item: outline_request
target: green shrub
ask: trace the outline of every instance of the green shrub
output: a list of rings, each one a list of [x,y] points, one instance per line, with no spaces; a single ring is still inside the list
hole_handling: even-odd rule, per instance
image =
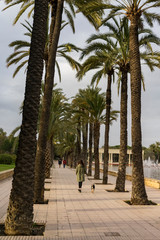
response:
[[[16,156],[15,155],[7,154],[0,154],[0,164],[4,164],[11,165],[9,164],[15,163]]]

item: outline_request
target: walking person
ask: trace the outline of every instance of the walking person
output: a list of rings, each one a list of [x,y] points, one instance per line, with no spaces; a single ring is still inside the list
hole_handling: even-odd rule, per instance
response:
[[[79,187],[78,190],[80,192],[81,192],[82,184],[85,180],[85,173],[84,164],[82,160],[81,159],[78,163],[77,168],[76,166],[76,171],[78,186]]]
[[[63,168],[65,168],[66,162],[65,158],[64,160],[63,158]]]
[[[62,159],[61,158],[58,160],[59,168],[60,168],[62,163]]]

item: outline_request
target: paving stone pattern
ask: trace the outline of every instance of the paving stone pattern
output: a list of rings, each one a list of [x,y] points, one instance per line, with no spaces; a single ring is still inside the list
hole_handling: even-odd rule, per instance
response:
[[[45,191],[45,198],[50,200],[48,204],[38,204],[34,205],[34,222],[44,222],[46,225],[44,236],[0,236],[0,240],[63,240],[116,240],[153,240],[160,239],[160,205],[140,206],[131,206],[125,203],[124,200],[130,200],[131,194],[131,182],[126,180],[126,189],[128,192],[121,193],[105,191],[114,189],[116,177],[109,176],[109,184],[105,185],[101,184],[102,180],[93,180],[93,178],[87,178],[83,184],[82,191],[78,193],[75,170],[68,168],[59,168],[55,162],[55,166],[51,171],[52,178],[46,180],[45,189],[50,188],[50,191]],[[4,221],[8,204],[9,194],[11,187],[11,179],[0,181],[0,222]],[[149,200],[160,204],[160,190],[149,187],[146,187]],[[94,193],[91,192],[91,186],[94,182],[97,185]]]

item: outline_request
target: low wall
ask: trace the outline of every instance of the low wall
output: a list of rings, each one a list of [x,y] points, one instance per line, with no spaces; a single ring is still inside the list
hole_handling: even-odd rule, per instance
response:
[[[149,186],[155,188],[160,189],[160,180],[148,178],[144,178],[145,184],[147,186]],[[117,176],[117,172],[112,171],[108,171],[108,174],[113,176]],[[126,180],[132,181],[132,176],[127,174],[126,175]]]
[[[0,173],[0,181],[12,176],[13,174],[13,169],[9,170],[8,170],[1,172]]]

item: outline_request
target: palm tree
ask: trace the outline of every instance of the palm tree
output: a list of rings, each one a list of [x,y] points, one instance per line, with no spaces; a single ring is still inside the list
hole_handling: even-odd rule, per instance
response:
[[[45,154],[44,149],[46,149],[47,135],[49,123],[50,105],[51,107],[52,91],[54,82],[55,62],[57,49],[60,33],[62,17],[63,7],[64,0],[59,0],[57,3],[55,22],[54,28],[52,36],[52,40],[49,47],[49,54],[45,82],[45,86],[44,95],[42,103],[42,110],[40,122],[40,128],[39,132],[38,145],[36,157],[35,174],[35,186],[34,199],[35,203],[43,202],[44,200],[44,180],[45,176],[44,171],[45,167]]]
[[[85,172],[87,171],[87,155],[88,137],[88,124],[89,114],[87,110],[85,105],[86,103],[85,98],[86,100],[86,93],[87,95],[86,89],[79,89],[79,91],[76,95],[73,101],[72,102],[75,107],[75,112],[77,116],[78,120],[79,118],[81,123],[82,141],[83,146],[82,149],[81,158],[82,158],[84,162]],[[78,147],[78,145],[76,146]],[[78,148],[76,149],[78,150]]]
[[[105,108],[105,95],[104,93],[100,93],[100,89],[96,88],[95,89],[92,93],[92,97],[91,95],[89,96],[86,95],[86,107],[90,113],[91,115],[90,117],[93,124],[94,140],[94,153],[95,169],[94,179],[98,179],[100,178],[99,163],[99,146],[100,130],[100,126],[103,122],[104,123],[104,116],[103,112]]]
[[[96,87],[97,88],[88,88],[86,89],[85,102],[84,101],[85,108],[89,113],[89,122],[93,124],[94,145],[94,151],[95,169],[95,173],[94,177],[95,179],[99,179],[100,175],[99,166],[99,147],[100,129],[100,125],[106,123],[105,114],[102,112],[106,109],[105,93],[100,93],[100,89]],[[117,114],[116,111],[111,111],[110,116],[110,122],[111,122],[117,118]]]
[[[46,38],[47,17],[48,13],[48,1],[43,0],[41,1],[35,1],[34,21],[33,26],[33,31],[31,43],[30,55],[26,79],[26,84],[25,97],[23,109],[23,115],[17,155],[16,164],[14,172],[12,186],[6,220],[5,221],[5,233],[8,235],[30,235],[32,225],[33,221],[33,206],[34,184],[34,165],[36,149],[36,137],[38,114],[40,94],[41,83],[43,68],[43,57]]]
[[[92,176],[92,169],[93,155],[92,151],[93,139],[93,124],[91,114],[88,110],[88,114],[86,116],[88,120],[87,120],[89,123],[89,149],[88,158],[89,156],[88,161],[89,161],[88,168],[88,176]],[[92,97],[95,92],[95,88],[88,86],[87,87],[85,90],[85,96],[84,98],[87,98],[85,97],[89,98],[89,97],[92,98]],[[83,102],[83,105],[87,104],[86,103],[85,99]]]
[[[89,95],[88,87],[87,89],[80,89],[78,94],[77,94],[73,100],[73,102],[75,110],[75,115],[77,119],[81,119],[81,123],[82,127],[87,124],[88,126],[88,122],[92,122],[94,126],[94,145],[95,165],[95,178],[99,180],[99,146],[100,128],[100,124],[102,124],[104,116],[103,113],[104,107],[105,109],[104,95],[100,93],[100,89],[98,88],[92,88],[92,92],[90,91],[91,94]],[[87,160],[86,158],[84,162],[85,164],[85,171],[87,167]]]

